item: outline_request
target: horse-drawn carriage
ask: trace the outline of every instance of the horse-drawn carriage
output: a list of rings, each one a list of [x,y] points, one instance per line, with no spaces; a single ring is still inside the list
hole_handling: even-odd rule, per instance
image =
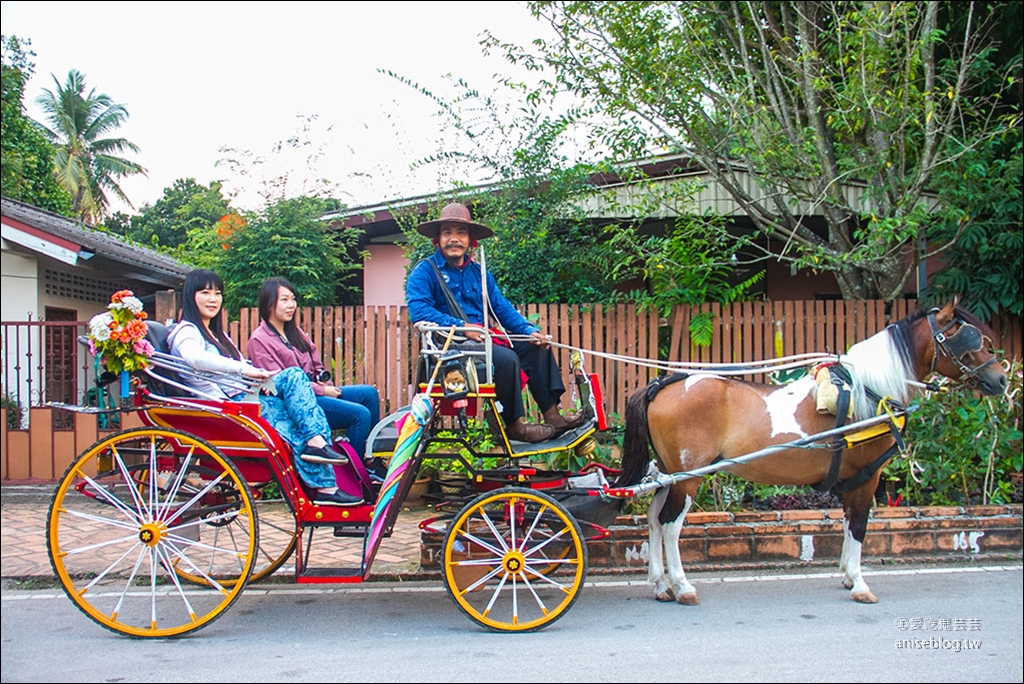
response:
[[[296,583],[358,583],[367,579],[380,542],[389,536],[423,458],[459,459],[471,474],[472,494],[450,498],[426,524],[446,532],[442,563],[445,586],[456,604],[473,620],[493,630],[530,631],[557,620],[575,601],[587,572],[586,538],[607,534],[604,527],[620,508],[621,500],[600,496],[604,478],[529,466],[534,457],[568,449],[585,455],[596,446],[593,435],[605,418],[592,390],[594,379],[576,363],[572,373],[588,419],[584,424],[540,445],[511,441],[497,415],[489,364],[490,347],[462,352],[446,344],[433,346],[434,331],[425,330],[422,357],[428,370],[411,405],[383,419],[371,432],[365,455],[357,455],[342,441],[337,446],[350,452],[349,464],[334,466],[340,488],[368,503],[344,507],[318,505],[297,473],[287,444],[261,415],[255,391],[274,391],[236,376],[218,378],[252,394],[250,402],[198,397],[182,380],[188,374],[202,375],[166,352],[164,327],[150,322],[149,338],[156,348],[148,368],[133,375],[124,408],[138,412],[144,427],[118,431],[90,446],[71,465],[58,485],[48,518],[48,548],[52,565],[67,594],[84,613],[106,628],[132,636],[163,637],[187,634],[223,615],[250,582],[270,576],[292,558]],[[354,567],[324,567],[313,562],[316,533],[363,539],[361,559]],[[468,418],[482,412],[495,435],[497,467],[482,468],[483,457],[463,435]],[[289,517],[260,515],[275,500],[284,500]],[[60,404],[63,409],[94,413],[104,409]],[[387,461],[386,471],[375,472],[372,464]]]
[[[676,383],[662,378],[630,399],[622,473],[609,485],[601,471],[590,473],[539,470],[529,465],[531,456],[569,449],[586,456],[604,419],[594,378],[575,360],[571,370],[587,422],[549,442],[530,444],[511,442],[498,416],[487,348],[457,351],[449,347],[453,329],[441,345],[429,342],[435,331],[424,331],[423,370],[411,405],[383,419],[372,431],[365,456],[336,467],[340,487],[369,503],[344,508],[317,505],[296,473],[287,444],[259,414],[259,403],[217,401],[182,395],[175,374],[195,372],[159,350],[148,368],[134,377],[131,409],[138,411],[145,426],[114,433],[84,451],[68,469],[57,488],[48,519],[48,548],[54,569],[70,599],[92,619],[108,629],[141,638],[189,634],[225,613],[250,582],[269,576],[293,557],[295,581],[358,583],[368,578],[379,543],[389,535],[424,457],[460,459],[473,476],[474,492],[442,507],[448,512],[426,523],[446,531],[441,562],[445,586],[456,605],[476,623],[497,631],[532,631],[558,620],[576,601],[587,573],[587,539],[602,536],[625,498],[658,489],[647,515],[652,532],[650,578],[659,599],[698,602],[679,562],[678,534],[699,478],[725,468],[753,480],[781,484],[846,483],[843,571],[856,600],[874,600],[860,574],[860,552],[873,488],[900,429],[886,427],[908,411],[905,400],[930,373],[972,378],[985,393],[1001,392],[1007,382],[978,329],[960,309],[949,306],[899,322],[863,342],[861,352],[833,359],[850,373],[856,407],[852,423],[817,413],[811,381],[782,388],[727,379],[720,368],[689,369]],[[315,533],[363,539],[360,563],[352,568],[316,568],[310,561]],[[482,414],[495,434],[500,467],[485,469],[471,443],[458,434],[470,416]],[[275,489],[290,511],[286,524],[266,525],[260,513]],[[864,416],[876,382],[885,387],[882,417]],[[367,464],[384,455],[387,470],[379,478]],[[648,442],[653,446],[660,473],[649,471]],[[62,406],[91,413],[103,409]]]

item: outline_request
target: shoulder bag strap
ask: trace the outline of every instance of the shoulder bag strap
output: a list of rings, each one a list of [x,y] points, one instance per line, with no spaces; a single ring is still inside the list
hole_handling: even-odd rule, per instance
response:
[[[443,293],[445,301],[451,315],[459,318],[469,324],[469,322],[464,312],[448,286],[440,270],[431,258],[426,260],[433,269]]]

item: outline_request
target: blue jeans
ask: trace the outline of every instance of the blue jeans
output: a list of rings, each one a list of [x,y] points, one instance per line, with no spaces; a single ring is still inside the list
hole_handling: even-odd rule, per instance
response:
[[[340,398],[317,396],[317,403],[323,411],[331,429],[346,429],[346,437],[359,456],[365,456],[366,441],[372,428],[379,422],[379,394],[372,385],[347,385],[340,387],[342,394]]]
[[[332,465],[311,463],[299,458],[305,449],[309,440],[318,435],[330,443],[330,427],[324,414],[317,404],[317,399],[304,372],[299,367],[289,367],[272,377],[277,390],[277,395],[260,394],[261,414],[274,428],[285,442],[290,445],[295,466],[302,479],[311,487],[324,488],[336,486],[335,474]]]

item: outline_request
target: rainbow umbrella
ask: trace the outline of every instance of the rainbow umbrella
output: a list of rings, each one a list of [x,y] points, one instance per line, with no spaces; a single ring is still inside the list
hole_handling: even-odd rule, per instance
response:
[[[423,444],[421,438],[424,428],[432,419],[434,406],[430,395],[440,369],[441,361],[439,357],[425,392],[413,396],[408,414],[400,420],[398,439],[376,502],[364,551],[363,573],[364,580],[369,574],[371,565],[385,529],[396,520],[400,503],[397,499],[397,494],[406,480],[415,477],[412,467]],[[440,357],[447,351],[454,336],[455,327],[451,327],[442,349]]]
[[[410,477],[414,477],[416,473],[412,472],[424,428],[431,420],[433,413],[433,401],[425,394],[417,394],[412,400],[409,412],[400,421],[399,436],[375,505],[370,530],[364,552],[364,578],[369,574],[369,570],[385,529],[396,518],[400,502],[396,498],[403,482]]]

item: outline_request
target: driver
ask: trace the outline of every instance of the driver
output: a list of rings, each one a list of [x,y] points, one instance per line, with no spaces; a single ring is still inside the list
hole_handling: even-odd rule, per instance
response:
[[[559,413],[559,401],[565,390],[556,361],[547,338],[538,327],[526,320],[502,294],[491,274],[486,273],[486,290],[490,315],[510,334],[528,336],[530,341],[516,341],[501,347],[502,339],[495,336],[492,356],[496,394],[509,437],[514,440],[533,443],[553,438],[582,424],[586,418],[582,412],[568,419]],[[417,264],[409,275],[406,288],[406,301],[413,324],[423,321],[442,326],[479,327],[481,332],[471,331],[465,335],[476,342],[482,342],[487,324],[484,320],[484,293],[482,289],[481,267],[472,258],[471,249],[482,239],[494,234],[490,228],[472,221],[470,211],[461,203],[452,203],[442,209],[439,219],[420,223],[415,230],[430,238],[437,249],[433,255]],[[544,423],[532,424],[526,423],[520,383],[521,371],[526,373],[528,387],[543,415]],[[445,287],[452,297],[446,298]]]

